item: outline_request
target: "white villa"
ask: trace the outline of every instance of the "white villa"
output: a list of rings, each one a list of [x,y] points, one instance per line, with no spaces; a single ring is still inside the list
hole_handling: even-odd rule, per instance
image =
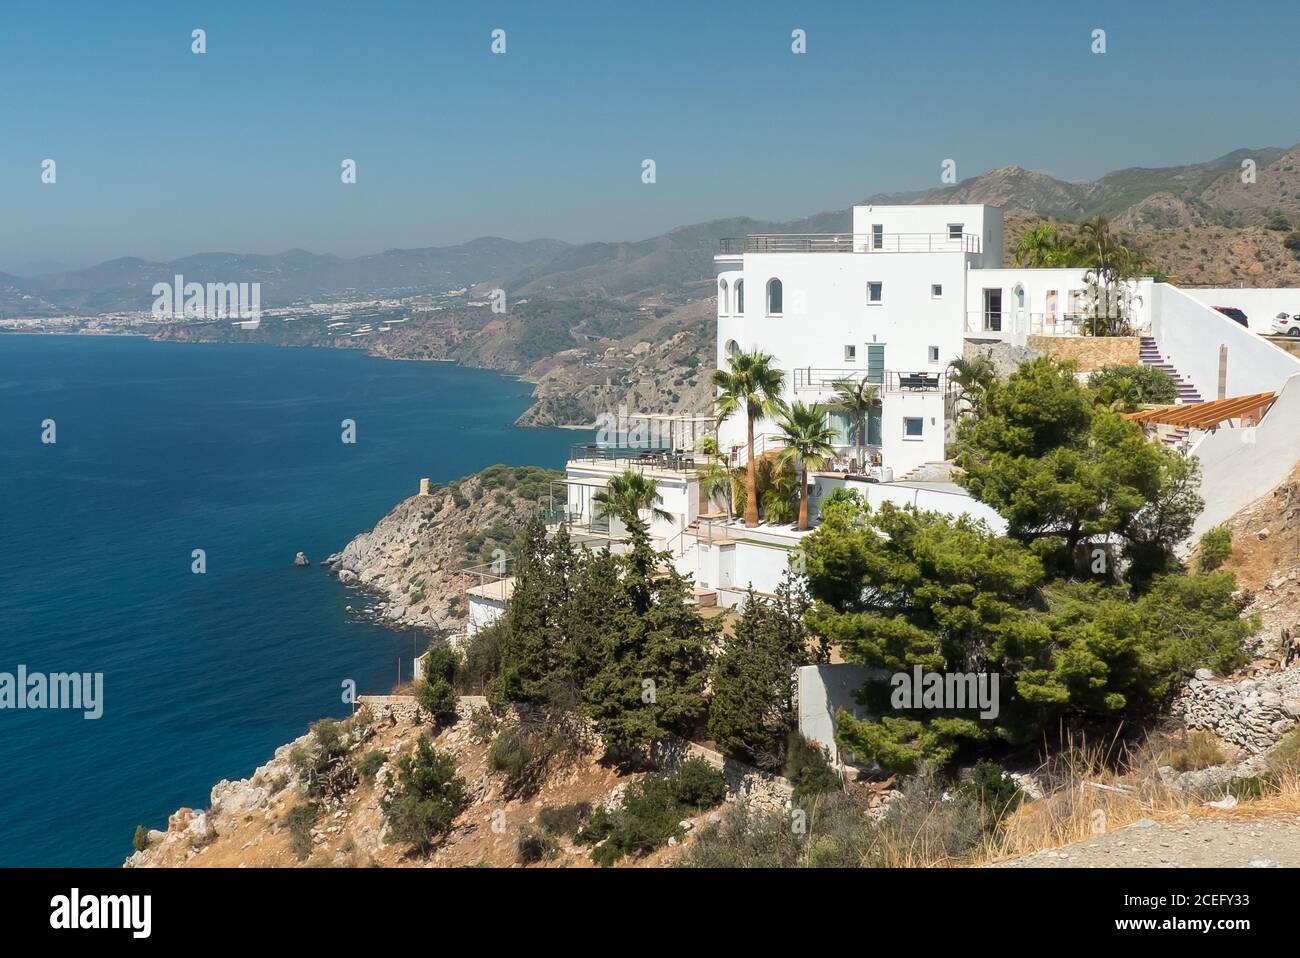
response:
[[[839,461],[809,477],[813,516],[820,498],[839,486],[857,489],[871,503],[887,501],[984,519],[997,532],[1006,526],[998,514],[967,496],[940,468],[953,433],[954,399],[948,383],[948,365],[966,352],[967,344],[1008,342],[1065,357],[1099,339],[1080,334],[1090,286],[1083,269],[1029,269],[1003,265],[1003,210],[983,205],[855,206],[852,233],[821,235],[755,235],[722,241],[715,259],[718,311],[715,362],[720,369],[737,350],[771,353],[786,373],[784,400],[810,403],[828,400],[834,380],[865,378],[879,388],[881,405],[869,424],[865,461],[858,461],[849,422],[832,412],[830,422],[840,435]],[[1283,480],[1300,457],[1300,360],[1263,336],[1276,312],[1300,313],[1300,290],[1186,290],[1147,278],[1129,284],[1132,337],[1116,344],[1138,361],[1163,367],[1180,381],[1180,405],[1145,424],[1154,436],[1201,460],[1206,507],[1196,532],[1215,525]],[[696,441],[705,425],[696,419],[659,416],[661,442],[653,449],[616,443],[574,447],[552,517],[580,541],[620,548],[619,522],[596,517],[591,497],[628,466],[656,480],[669,519],[651,516],[651,534],[681,572],[693,577],[700,605],[735,605],[751,585],[758,593],[774,592],[803,533],[781,524],[748,528],[702,496]],[[499,614],[510,591],[508,575],[468,590],[472,631]],[[747,463],[744,413],[722,422],[716,438],[734,466]],[[779,445],[771,422],[755,428],[756,456]],[[1245,307],[1249,329],[1215,309],[1216,305]]]

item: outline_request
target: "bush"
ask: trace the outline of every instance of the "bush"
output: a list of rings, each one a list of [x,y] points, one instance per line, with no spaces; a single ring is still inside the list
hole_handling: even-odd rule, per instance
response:
[[[148,848],[148,830],[142,825],[137,825],[133,838],[133,848],[135,852],[139,852]]]
[[[503,793],[508,797],[534,794],[542,783],[549,769],[557,762],[577,753],[581,744],[576,728],[566,721],[562,720],[544,725],[515,726],[502,731],[493,742],[488,755],[489,768],[505,776]]]
[[[1267,754],[1267,762],[1270,772],[1276,775],[1300,773],[1300,727],[1286,734]]]
[[[763,811],[742,803],[733,804],[723,814],[719,822],[706,824],[678,864],[682,867],[719,868],[852,868],[881,864],[879,838],[875,824],[843,794],[839,793],[816,798],[805,811],[805,830],[795,828],[790,816],[777,811]]]
[[[1161,765],[1167,765],[1180,772],[1204,769],[1222,764],[1226,761],[1226,757],[1214,736],[1207,731],[1196,731],[1188,734],[1182,747],[1166,751],[1160,758]]]
[[[543,808],[539,814],[538,821],[543,830],[550,834],[569,836],[575,836],[592,816],[592,805],[587,802],[580,802]]]
[[[797,730],[790,734],[787,746],[787,758],[784,775],[794,786],[793,801],[796,807],[804,807],[813,796],[837,792],[843,788],[839,776],[830,764],[827,750],[810,742]]]
[[[399,766],[399,785],[392,798],[384,800],[381,804],[392,840],[407,843],[417,850],[425,850],[450,829],[456,817],[469,804],[466,783],[456,772],[455,760],[451,755],[437,752],[427,738],[419,739],[415,756],[404,757]]]
[[[1283,243],[1284,247],[1294,253],[1300,253],[1300,230],[1293,230],[1285,236]]]
[[[553,859],[558,853],[558,846],[554,838],[545,832],[525,828],[518,839],[517,848],[517,861],[523,865],[532,864],[545,860]]]
[[[1014,779],[1004,773],[1001,767],[992,761],[982,760],[976,764],[972,779],[959,786],[959,792],[975,800],[986,811],[988,830],[994,829],[1008,813],[1014,810],[1024,798],[1024,794]]]
[[[696,757],[681,762],[670,779],[670,790],[673,797],[680,806],[698,810],[712,807],[722,802],[726,794],[726,783],[722,772],[702,758]]]
[[[1173,404],[1177,398],[1177,386],[1173,378],[1158,368],[1142,365],[1114,364],[1094,371],[1088,378],[1088,386],[1097,393],[1106,404],[1118,404],[1131,412],[1144,404]]]
[[[489,707],[478,707],[473,710],[470,717],[470,736],[473,741],[479,744],[483,744],[491,740],[496,733],[500,723]]]
[[[504,625],[499,621],[478,631],[466,641],[463,647],[464,658],[456,675],[456,687],[463,695],[483,695],[489,684],[500,672],[501,651],[500,646]]]
[[[610,866],[625,856],[648,854],[666,845],[670,838],[680,838],[682,833],[680,822],[683,817],[698,813],[706,803],[718,804],[726,793],[720,772],[700,759],[691,759],[682,763],[672,775],[649,774],[625,791],[621,807],[612,813],[602,808],[596,811],[575,838],[575,843],[594,846],[592,860],[602,866]]]
[[[1203,573],[1210,572],[1220,567],[1232,554],[1232,532],[1229,527],[1222,525],[1206,531],[1200,538],[1197,562],[1197,570]]]
[[[434,723],[439,726],[454,723],[456,716],[456,696],[453,682],[460,666],[460,656],[446,644],[434,644],[429,647],[425,657],[422,678],[415,686],[414,693],[419,705],[432,716]]]
[[[379,750],[371,750],[354,763],[354,769],[359,780],[368,786],[372,785],[379,770],[384,764],[386,760],[386,754]]]
[[[303,782],[310,797],[333,797],[347,792],[355,785],[356,777],[352,766],[346,760],[349,749],[343,738],[339,723],[331,719],[323,719],[311,726],[311,738],[307,745],[294,747],[289,754],[290,765]]]
[[[1291,230],[1291,222],[1283,211],[1274,209],[1269,215],[1265,223],[1265,228],[1272,231],[1285,232]]]
[[[304,860],[310,855],[313,844],[311,830],[323,810],[323,806],[318,801],[295,805],[285,814],[284,823],[289,832],[291,848],[295,855],[300,861]]]

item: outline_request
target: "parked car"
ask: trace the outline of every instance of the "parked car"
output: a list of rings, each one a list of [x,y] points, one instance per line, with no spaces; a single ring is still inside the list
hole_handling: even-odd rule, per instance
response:
[[[1216,306],[1215,309],[1225,315],[1232,319],[1243,327],[1249,328],[1248,319],[1246,315],[1240,308],[1232,307]]]
[[[1300,337],[1300,314],[1289,315],[1283,312],[1278,314],[1271,324],[1272,331],[1276,334]]]

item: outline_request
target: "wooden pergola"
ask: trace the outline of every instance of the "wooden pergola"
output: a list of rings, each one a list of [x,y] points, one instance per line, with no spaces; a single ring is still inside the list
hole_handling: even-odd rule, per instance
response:
[[[1243,423],[1258,424],[1278,396],[1273,391],[1227,398],[1200,403],[1163,406],[1138,412],[1125,414],[1125,418],[1149,425],[1161,424],[1178,427],[1210,430],[1231,419],[1241,419]]]

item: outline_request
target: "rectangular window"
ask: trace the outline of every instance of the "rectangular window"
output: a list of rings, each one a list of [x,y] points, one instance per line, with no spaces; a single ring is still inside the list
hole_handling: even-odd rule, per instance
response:
[[[882,302],[883,286],[882,282],[877,281],[868,283],[868,296],[867,298],[868,304],[877,305]]]
[[[871,228],[872,244],[872,249],[878,250],[883,248],[883,224],[873,224]]]
[[[885,344],[867,344],[867,382],[878,384],[884,383],[885,361]]]
[[[940,360],[940,349],[936,346],[928,346],[929,362],[932,363],[938,363]]]
[[[923,432],[923,418],[917,417],[905,417],[903,421],[904,427],[904,439],[918,439],[922,438]]]
[[[856,345],[844,345],[844,360],[851,363],[856,361]]]
[[[950,223],[948,226],[948,236],[950,240],[961,240],[964,232],[964,224],[958,223]]]
[[[943,288],[941,284],[932,284],[931,289],[931,295],[932,299],[941,299],[943,294]]]
[[[827,424],[834,433],[832,445],[839,446],[849,446],[855,443],[853,435],[853,425],[851,415],[845,412],[827,411]]]

